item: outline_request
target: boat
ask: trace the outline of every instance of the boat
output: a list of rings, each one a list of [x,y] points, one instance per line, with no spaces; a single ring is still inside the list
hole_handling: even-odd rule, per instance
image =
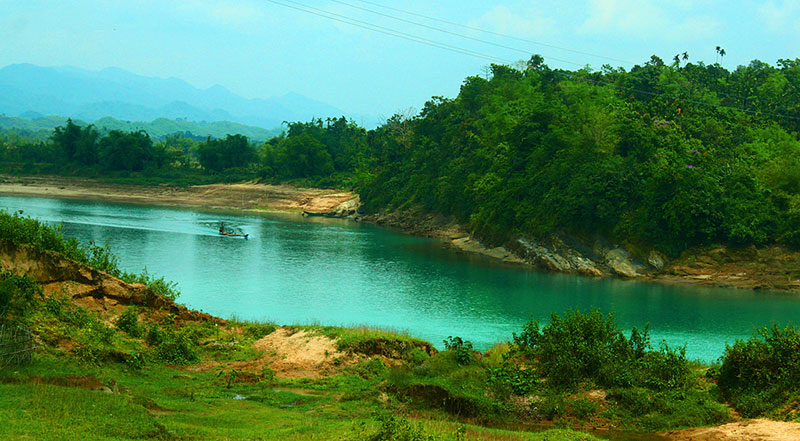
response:
[[[248,238],[249,234],[241,234],[235,233],[231,231],[226,231],[224,228],[224,224],[222,223],[220,224],[219,233],[221,235],[231,237],[242,237],[246,239]]]

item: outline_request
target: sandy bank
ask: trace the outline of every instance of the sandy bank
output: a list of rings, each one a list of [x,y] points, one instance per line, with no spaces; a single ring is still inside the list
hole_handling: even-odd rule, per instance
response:
[[[0,194],[9,195],[61,198],[84,200],[93,200],[154,205],[223,209],[247,210],[269,212],[301,212],[322,213],[331,211],[341,204],[355,198],[355,194],[344,191],[320,189],[299,188],[288,185],[272,185],[251,183],[229,184],[215,184],[180,187],[163,185],[155,186],[114,184],[85,179],[57,177],[12,177],[0,175]]]

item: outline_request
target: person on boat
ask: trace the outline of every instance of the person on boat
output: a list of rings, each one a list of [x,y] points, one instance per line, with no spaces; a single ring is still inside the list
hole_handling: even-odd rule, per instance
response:
[[[220,224],[219,233],[221,234],[225,234],[224,225],[224,223],[222,223]]]

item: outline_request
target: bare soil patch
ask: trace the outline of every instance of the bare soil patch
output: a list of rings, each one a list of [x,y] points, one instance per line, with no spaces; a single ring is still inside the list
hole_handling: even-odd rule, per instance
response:
[[[115,184],[86,179],[47,176],[41,177],[23,177],[0,176],[0,194],[91,200],[160,205],[261,211],[326,213],[334,211],[339,205],[356,197],[354,193],[338,190],[306,188],[299,188],[288,185],[273,185],[253,183],[199,185],[183,187],[164,185],[155,186]]]
[[[292,328],[282,327],[254,343],[253,347],[264,352],[271,368],[277,376],[284,378],[321,378],[340,372],[346,366],[356,364],[361,357],[345,353],[337,350],[335,340],[325,336],[315,335],[302,330],[295,332]]]
[[[673,441],[794,441],[800,440],[800,423],[773,421],[765,419],[752,419],[714,427],[689,429],[665,432],[662,435]]]

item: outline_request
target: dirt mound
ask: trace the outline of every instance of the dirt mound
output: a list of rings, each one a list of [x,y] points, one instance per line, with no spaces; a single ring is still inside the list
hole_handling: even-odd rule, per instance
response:
[[[752,419],[714,427],[689,429],[665,432],[661,434],[671,440],[676,441],[792,441],[800,440],[800,423],[794,422],[782,422],[763,419]]]
[[[271,368],[277,376],[285,378],[320,378],[340,372],[343,367],[357,363],[359,358],[337,350],[335,340],[328,337],[312,334],[305,331],[297,331],[288,327],[282,327],[254,343],[253,347],[264,352]]]

